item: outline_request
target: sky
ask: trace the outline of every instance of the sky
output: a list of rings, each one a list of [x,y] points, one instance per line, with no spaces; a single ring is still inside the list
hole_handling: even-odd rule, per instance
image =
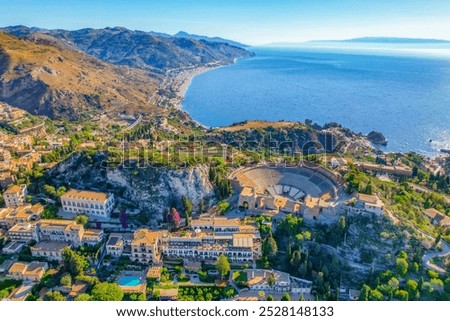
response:
[[[135,30],[155,31],[173,34],[181,30],[191,33],[228,38],[252,45],[258,45],[276,42],[301,42],[311,40],[333,40],[369,36],[377,36],[450,39],[450,0],[444,0],[230,0],[226,1],[208,0],[82,0],[0,0],[0,26],[20,25],[33,26],[51,29],[56,28],[74,30],[88,27],[97,28],[120,26]]]

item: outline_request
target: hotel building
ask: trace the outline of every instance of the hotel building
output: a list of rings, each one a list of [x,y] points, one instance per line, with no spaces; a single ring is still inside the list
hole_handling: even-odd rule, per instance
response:
[[[61,201],[64,211],[74,213],[86,214],[90,217],[98,218],[109,219],[109,218],[114,206],[114,197],[112,194],[100,193],[102,192],[85,191],[72,189],[61,196]]]

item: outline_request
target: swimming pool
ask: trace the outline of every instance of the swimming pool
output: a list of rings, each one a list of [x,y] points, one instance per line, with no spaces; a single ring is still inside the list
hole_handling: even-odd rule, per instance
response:
[[[118,284],[122,286],[127,286],[131,287],[139,285],[141,282],[141,278],[137,276],[121,276],[118,280]]]

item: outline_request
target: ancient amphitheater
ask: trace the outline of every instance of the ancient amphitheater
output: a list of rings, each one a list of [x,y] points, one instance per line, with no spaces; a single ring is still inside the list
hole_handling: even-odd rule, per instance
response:
[[[234,177],[243,188],[239,198],[239,206],[251,209],[266,209],[287,212],[308,213],[314,215],[315,211],[318,214],[331,209],[332,203],[338,199],[341,191],[340,184],[340,178],[335,174],[329,170],[316,164],[309,164],[309,166],[289,167],[270,167],[263,165],[242,169],[236,172]]]

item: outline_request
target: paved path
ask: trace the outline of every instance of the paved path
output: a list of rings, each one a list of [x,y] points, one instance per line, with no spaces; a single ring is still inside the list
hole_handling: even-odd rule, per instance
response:
[[[450,245],[447,243],[441,240],[441,243],[443,250],[442,252],[431,252],[427,254],[424,255],[422,259],[423,260],[423,264],[428,268],[433,270],[441,274],[447,274],[448,272],[444,269],[431,262],[432,259],[438,257],[444,257],[450,254]]]

